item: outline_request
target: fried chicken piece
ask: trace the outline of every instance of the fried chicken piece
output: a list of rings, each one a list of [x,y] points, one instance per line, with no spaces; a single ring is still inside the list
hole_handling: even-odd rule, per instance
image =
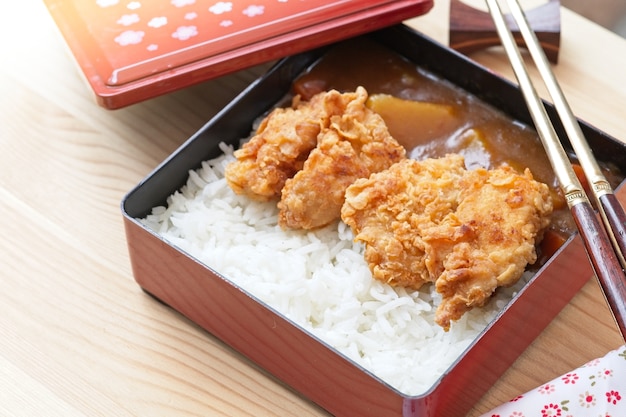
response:
[[[436,322],[445,329],[449,329],[451,321],[458,320],[467,310],[484,305],[497,287],[513,285],[519,280],[528,264],[534,263],[537,258],[535,247],[541,240],[544,230],[549,224],[553,206],[551,196],[547,186],[534,180],[528,168],[522,175],[507,166],[492,170],[479,169],[467,172],[459,184],[462,190],[456,211],[448,215],[436,226],[423,230],[423,238],[426,245],[427,267],[436,277],[436,289],[443,297],[436,313]]]
[[[302,169],[292,178],[287,180],[279,204],[279,224],[284,228],[301,229],[312,229],[324,226],[339,218],[346,188],[356,180],[385,169],[405,157],[405,150],[390,134],[382,117],[365,106],[368,96],[367,91],[361,86],[353,93],[347,93],[343,96],[350,97],[343,112],[339,115],[331,116],[329,128],[321,131],[318,141],[317,147],[312,150]]]
[[[341,114],[345,108],[345,103],[350,97],[333,90],[315,96],[308,102],[300,101],[299,97],[295,97],[291,107],[274,109],[267,117],[263,119],[253,137],[234,153],[237,160],[227,166],[225,175],[229,185],[236,193],[246,195],[252,199],[260,201],[279,199],[286,180],[294,176],[302,167],[311,150],[317,145],[317,138],[320,132],[329,126],[331,116]]]
[[[364,241],[366,247],[365,256],[374,277],[391,284],[418,288],[426,282],[434,282],[436,290],[443,296],[436,313],[436,322],[446,330],[468,310],[485,304],[497,287],[513,285],[521,277],[527,264],[536,262],[535,245],[541,240],[544,229],[548,226],[553,207],[548,187],[534,180],[528,169],[522,175],[507,165],[492,170],[480,169],[465,171],[463,159],[460,155],[449,155],[444,158],[416,161],[407,159],[365,180],[360,180],[348,188],[341,218],[354,230],[356,240]]]
[[[406,159],[393,165],[389,169],[372,175],[368,178],[356,181],[346,190],[345,202],[341,210],[341,219],[353,229],[355,240],[365,243],[365,257],[374,278],[390,284],[418,289],[425,283],[434,281],[436,277],[431,275],[425,264],[425,247],[421,231],[425,227],[440,222],[444,216],[456,209],[459,191],[458,183],[465,170],[463,157],[459,155],[452,155],[445,158],[425,160],[421,162],[411,159]]]

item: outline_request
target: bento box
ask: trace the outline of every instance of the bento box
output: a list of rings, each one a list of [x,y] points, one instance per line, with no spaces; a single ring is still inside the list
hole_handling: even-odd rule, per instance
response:
[[[187,317],[300,393],[336,416],[399,416],[428,417],[459,416],[465,414],[593,275],[580,239],[575,233],[529,277],[494,314],[490,320],[426,388],[416,392],[400,388],[358,361],[349,353],[337,350],[333,345],[228,277],[228,272],[212,268],[178,244],[163,237],[143,220],[156,208],[166,206],[168,198],[182,188],[190,178],[190,172],[202,168],[203,162],[223,154],[225,146],[238,147],[242,138],[248,137],[258,119],[289,96],[295,79],[335,48],[342,48],[343,42],[299,54],[281,60],[210,121],[130,192],[121,205],[134,277],[143,290]],[[411,66],[416,66],[498,109],[519,123],[532,125],[521,94],[516,86],[463,56],[404,25],[399,25],[372,32],[359,38],[399,55]],[[598,158],[626,173],[626,154],[623,144],[582,121],[581,126]],[[418,372],[415,363],[406,362],[403,373]],[[617,197],[624,200],[623,188],[618,188]],[[563,128],[555,121],[558,133],[563,137]],[[556,120],[554,109],[548,106],[550,116]],[[283,273],[287,275],[293,272],[286,266]],[[247,258],[242,252],[240,262],[245,263]]]

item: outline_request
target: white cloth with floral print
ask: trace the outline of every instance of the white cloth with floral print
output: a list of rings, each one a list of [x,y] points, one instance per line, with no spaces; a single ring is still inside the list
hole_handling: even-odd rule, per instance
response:
[[[506,403],[480,417],[626,417],[626,346],[622,346],[602,358],[591,361],[577,369],[553,380]]]

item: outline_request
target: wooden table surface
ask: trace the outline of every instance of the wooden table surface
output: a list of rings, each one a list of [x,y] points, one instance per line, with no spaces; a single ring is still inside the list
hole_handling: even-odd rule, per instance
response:
[[[321,416],[327,414],[170,309],[164,307],[142,292],[132,278],[119,205],[125,194],[267,67],[255,68],[116,111],[98,108],[42,3],[38,0],[2,1],[0,11],[0,234],[0,416],[15,416]],[[477,416],[507,400],[604,354],[623,343],[594,278],[586,286],[502,377],[468,415]],[[626,85],[623,80],[626,68],[626,41],[565,9],[562,13],[562,38],[560,62],[555,70],[577,115],[619,139],[626,139]],[[432,12],[407,23],[447,44],[448,1],[437,0]],[[501,51],[492,49],[472,55],[476,60],[511,78],[510,68]]]

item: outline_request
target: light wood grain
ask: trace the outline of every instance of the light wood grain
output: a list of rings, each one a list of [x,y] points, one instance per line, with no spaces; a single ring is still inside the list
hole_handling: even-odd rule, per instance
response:
[[[0,52],[4,58],[0,70],[0,358],[0,416],[321,416],[327,414],[185,319],[144,294],[134,282],[128,258],[119,204],[125,194],[268,66],[262,66],[120,110],[108,111],[97,106],[40,1],[23,0],[0,4]],[[517,395],[609,351],[622,343],[597,285],[593,279],[476,406],[470,415],[475,416]],[[626,88],[621,80],[626,63],[626,41],[570,12],[563,9],[563,35],[560,62],[556,70],[576,114],[618,138],[626,138],[623,110],[626,106]],[[410,20],[410,24],[442,42],[447,43],[447,1],[438,1],[430,15]],[[511,78],[512,74],[502,52],[494,49],[477,53],[472,58]]]

